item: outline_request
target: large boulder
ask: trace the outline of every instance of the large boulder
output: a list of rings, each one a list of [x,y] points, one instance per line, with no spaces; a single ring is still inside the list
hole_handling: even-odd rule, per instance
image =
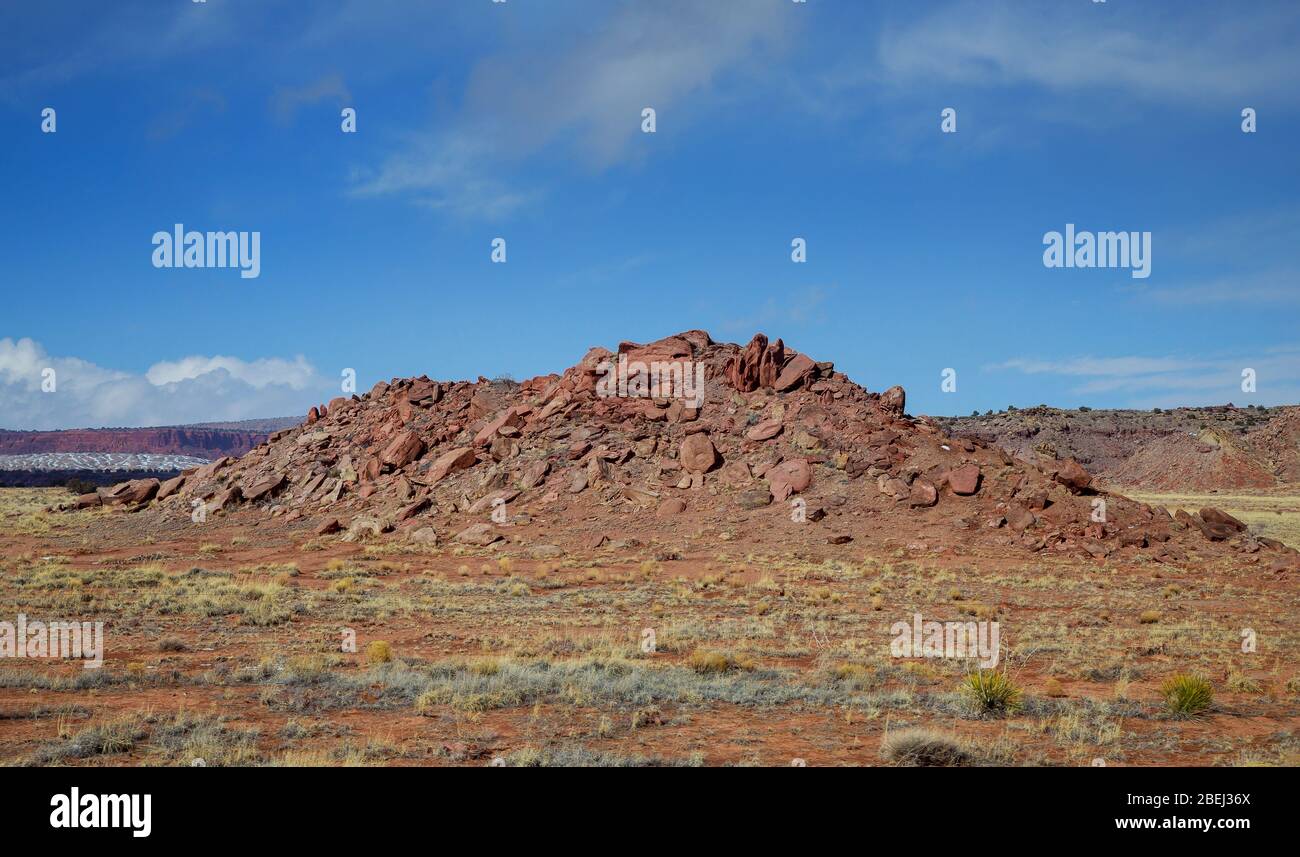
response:
[[[503,537],[488,523],[475,523],[463,530],[454,537],[454,541],[465,544],[484,547],[489,545]]]
[[[157,493],[155,499],[161,500],[178,492],[183,486],[187,479],[186,475],[182,474],[161,482]]]
[[[908,503],[913,507],[927,507],[934,506],[938,501],[938,491],[932,483],[922,479],[915,479],[910,487]]]
[[[498,430],[504,427],[517,427],[523,425],[524,419],[518,408],[512,407],[507,409],[485,425],[476,435],[474,439],[474,446],[485,446],[491,443]]]
[[[288,480],[284,474],[278,473],[261,478],[251,485],[242,489],[244,499],[250,502],[254,502],[270,496],[287,484]]]

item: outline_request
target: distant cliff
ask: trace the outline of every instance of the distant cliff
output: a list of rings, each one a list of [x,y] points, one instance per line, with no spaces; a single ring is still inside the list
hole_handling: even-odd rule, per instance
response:
[[[56,452],[106,452],[167,454],[191,456],[210,460],[225,456],[241,456],[265,440],[267,432],[187,427],[162,427],[130,429],[86,429],[51,431],[18,431],[0,430],[0,455],[9,455]]]

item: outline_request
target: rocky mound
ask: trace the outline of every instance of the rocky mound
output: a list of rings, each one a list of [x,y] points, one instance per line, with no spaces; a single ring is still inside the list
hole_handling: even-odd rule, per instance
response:
[[[961,543],[1094,556],[1142,552],[1159,561],[1185,559],[1188,546],[1266,553],[1280,568],[1296,561],[1297,553],[1272,540],[1252,538],[1238,522],[1214,510],[1178,517],[1093,488],[1089,473],[1073,459],[1025,461],[977,438],[952,439],[931,419],[908,417],[902,387],[871,393],[833,368],[759,334],[746,346],[716,343],[695,329],[645,345],[624,341],[615,352],[595,347],[564,373],[520,382],[441,382],[424,377],[381,382],[368,392],[312,409],[303,425],[277,432],[242,458],[225,457],[165,482],[138,480],[80,497],[76,506],[117,505],[168,515],[260,514],[287,521],[306,520],[319,535],[344,530],[347,538],[395,537],[489,545],[536,516],[563,522],[561,537],[595,549],[608,539],[628,542],[701,522],[724,530],[747,529],[749,542],[776,536],[784,544],[844,544],[860,538],[924,539],[930,545]]]
[[[939,424],[956,436],[977,438],[1001,446],[1026,459],[1074,457],[1107,484],[1147,490],[1192,491],[1281,488],[1300,481],[1300,407],[1246,408],[1223,406],[1149,411],[1115,410],[1065,410],[1041,407],[956,418],[939,418]]]

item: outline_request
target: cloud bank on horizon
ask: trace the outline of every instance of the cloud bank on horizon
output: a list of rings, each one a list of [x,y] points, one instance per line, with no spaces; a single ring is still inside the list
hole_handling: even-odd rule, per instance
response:
[[[65,428],[141,427],[242,420],[304,413],[307,408],[336,395],[301,354],[292,360],[264,359],[248,362],[229,357],[192,357],[154,364],[142,376],[102,367],[77,358],[50,355],[32,339],[0,339],[0,399],[4,405],[1,429],[46,430]]]
[[[358,390],[393,376],[534,375],[571,366],[588,346],[700,328],[742,343],[757,329],[826,360],[872,390],[903,383],[914,413],[953,414],[1035,404],[1140,408],[1222,403],[1275,405],[1300,401],[1299,173],[1293,147],[1300,131],[1300,7],[1288,2],[1015,3],[950,0],[913,4],[783,0],[430,4],[382,0],[82,4],[57,1],[0,8],[0,180],[10,198],[1,209],[0,424],[11,429],[164,424],[288,415],[338,394],[341,369],[356,367]],[[245,281],[229,269],[152,267],[150,236],[179,222],[200,230],[257,230],[261,236],[261,276]],[[1043,236],[1066,229],[1151,236],[1149,278],[1094,264],[1043,265]],[[44,109],[57,110],[57,132],[41,133]],[[504,265],[489,256],[498,237],[510,247]],[[806,240],[807,262],[791,261],[794,238]],[[355,134],[341,130],[342,110],[355,109]],[[60,380],[55,395],[40,386],[49,367]],[[655,110],[655,133],[645,133],[644,109]],[[1247,107],[1259,127],[1242,131]]]

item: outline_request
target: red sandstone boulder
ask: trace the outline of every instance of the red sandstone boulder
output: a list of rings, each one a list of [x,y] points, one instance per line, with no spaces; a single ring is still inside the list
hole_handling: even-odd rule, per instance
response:
[[[1206,507],[1199,511],[1200,518],[1206,523],[1227,529],[1237,533],[1244,532],[1247,528],[1246,524],[1226,513],[1213,507]]]
[[[706,473],[714,467],[718,459],[716,450],[708,435],[702,432],[689,435],[683,440],[679,449],[679,460],[683,469],[689,473]]]
[[[1077,494],[1087,489],[1091,483],[1091,476],[1074,458],[1068,458],[1059,463],[1053,476],[1056,481],[1064,485],[1072,492]]]
[[[948,484],[954,494],[964,496],[973,495],[978,491],[980,483],[980,469],[978,465],[970,463],[951,471],[947,474]]]
[[[880,395],[880,405],[883,410],[888,413],[897,416],[901,416],[905,413],[906,397],[904,389],[897,385],[890,388]]]
[[[452,450],[438,457],[428,472],[427,477],[430,484],[435,484],[450,474],[473,466],[476,462],[476,454],[472,448],[466,447]]]
[[[909,494],[908,505],[914,507],[927,507],[934,506],[938,501],[938,493],[936,487],[931,483],[922,479],[915,479],[911,485]]]
[[[96,507],[102,505],[102,501],[98,493],[90,493],[78,496],[72,503],[70,508],[75,509],[82,509]]]
[[[184,485],[187,478],[184,474],[182,474],[162,482],[154,499],[161,500],[174,494]]]
[[[773,386],[776,391],[781,392],[789,391],[803,384],[813,377],[817,367],[815,362],[806,355],[798,354],[785,365]]]
[[[278,473],[264,478],[247,488],[242,489],[244,499],[250,502],[254,502],[272,495],[287,483],[287,476]]]
[[[656,512],[656,517],[661,518],[673,517],[682,514],[686,508],[686,503],[682,500],[678,498],[671,498],[661,503]]]
[[[780,420],[770,419],[758,423],[748,430],[745,435],[748,440],[755,441],[766,441],[779,435],[783,430],[783,425]]]
[[[765,474],[768,480],[771,494],[778,502],[786,499],[792,494],[801,492],[807,489],[811,481],[811,466],[806,458],[796,458],[784,462],[768,470]]]
[[[523,425],[525,419],[519,412],[518,408],[512,407],[506,410],[490,421],[475,435],[474,446],[487,446],[500,429],[507,427],[518,427]]]
[[[384,449],[380,455],[380,462],[395,469],[400,469],[416,459],[422,454],[425,448],[425,444],[418,434],[409,429],[398,434]]]
[[[160,481],[155,478],[147,478],[122,483],[110,489],[100,489],[98,493],[104,505],[137,505],[147,502],[154,497],[160,486]]]

